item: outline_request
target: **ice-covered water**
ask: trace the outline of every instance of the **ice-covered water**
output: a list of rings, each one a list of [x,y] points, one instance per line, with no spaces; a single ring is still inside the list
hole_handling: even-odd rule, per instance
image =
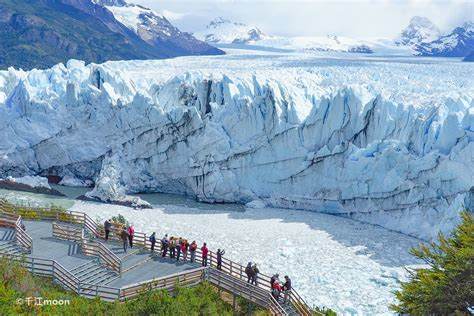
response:
[[[259,263],[261,271],[269,274],[275,272],[290,275],[298,291],[311,304],[330,307],[344,315],[374,315],[391,314],[387,306],[394,301],[393,291],[398,288],[398,280],[405,278],[404,266],[419,264],[408,253],[409,248],[418,244],[418,240],[380,227],[330,215],[296,210],[270,209],[243,209],[235,204],[211,205],[199,203],[179,196],[155,194],[141,196],[153,204],[153,209],[143,210],[135,210],[126,207],[88,202],[76,201],[70,209],[88,213],[92,218],[102,220],[113,215],[122,214],[134,224],[137,231],[149,232],[154,231],[160,236],[166,233],[181,235],[199,242],[206,241],[214,251],[219,247],[226,249],[226,257],[243,264],[250,261]],[[0,197],[7,193],[10,199],[15,197],[24,201],[44,201],[45,196],[2,190]],[[57,201],[73,201],[66,198],[53,198]],[[81,192],[72,192],[68,190],[69,197]],[[51,198],[45,203],[52,203]]]

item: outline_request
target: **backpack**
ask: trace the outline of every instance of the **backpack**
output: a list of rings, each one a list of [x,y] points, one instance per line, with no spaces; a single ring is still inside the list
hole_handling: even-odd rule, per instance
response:
[[[247,266],[245,270],[245,273],[249,275],[251,275],[253,271],[252,268]]]

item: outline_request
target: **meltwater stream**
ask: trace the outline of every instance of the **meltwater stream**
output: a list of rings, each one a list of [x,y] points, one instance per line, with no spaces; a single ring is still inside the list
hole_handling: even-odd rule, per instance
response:
[[[182,236],[200,243],[206,241],[211,249],[225,248],[227,257],[242,264],[252,261],[258,264],[261,271],[267,274],[279,272],[281,276],[288,274],[292,279],[295,287],[310,305],[327,306],[344,315],[374,315],[391,314],[388,305],[394,302],[393,291],[399,287],[399,281],[406,278],[404,267],[422,264],[408,254],[408,250],[419,243],[419,240],[375,226],[339,217],[317,213],[296,210],[278,209],[246,209],[242,206],[230,204],[203,204],[184,197],[165,194],[146,194],[140,196],[153,204],[154,209],[136,210],[127,207],[74,200],[74,197],[84,194],[85,189],[78,188],[56,187],[65,193],[68,197],[57,197],[14,191],[0,190],[0,196],[14,202],[32,205],[60,205],[72,210],[86,212],[93,218],[101,221],[114,215],[121,214],[134,224],[137,231],[150,232],[155,231],[160,238],[165,233]]]

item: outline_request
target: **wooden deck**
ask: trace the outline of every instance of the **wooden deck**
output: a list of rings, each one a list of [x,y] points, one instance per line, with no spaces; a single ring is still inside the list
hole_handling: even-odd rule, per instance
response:
[[[129,248],[125,254],[118,239],[118,233],[112,234],[108,242],[104,241],[102,228],[85,214],[76,212],[58,214],[44,213],[34,220],[22,220],[19,216],[0,211],[0,255],[7,256],[13,260],[23,260],[23,264],[34,273],[50,276],[64,287],[87,297],[98,296],[106,300],[122,300],[134,298],[143,290],[162,289],[173,290],[178,283],[182,286],[192,286],[206,280],[219,288],[236,296],[240,296],[270,311],[273,315],[312,315],[311,310],[294,289],[290,294],[290,303],[283,304],[270,296],[269,277],[260,273],[257,286],[247,284],[243,266],[224,258],[221,271],[217,269],[215,253],[209,252],[208,267],[201,267],[201,254],[198,250],[195,263],[186,262],[160,256],[161,245],[157,242],[154,254],[150,250],[150,244],[145,233],[135,232],[134,248]],[[26,229],[22,230],[21,223]]]

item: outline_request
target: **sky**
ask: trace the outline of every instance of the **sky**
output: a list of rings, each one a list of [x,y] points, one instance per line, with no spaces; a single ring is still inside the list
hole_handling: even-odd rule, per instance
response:
[[[184,31],[193,32],[203,30],[209,21],[219,16],[258,27],[264,32],[271,35],[286,36],[324,36],[329,34],[334,35],[356,37],[385,37],[394,38],[408,24],[411,17],[416,15],[428,17],[443,31],[447,31],[467,20],[474,20],[474,0],[343,0],[253,0],[129,0],[129,2],[140,4],[153,9],[163,14],[177,26]]]

